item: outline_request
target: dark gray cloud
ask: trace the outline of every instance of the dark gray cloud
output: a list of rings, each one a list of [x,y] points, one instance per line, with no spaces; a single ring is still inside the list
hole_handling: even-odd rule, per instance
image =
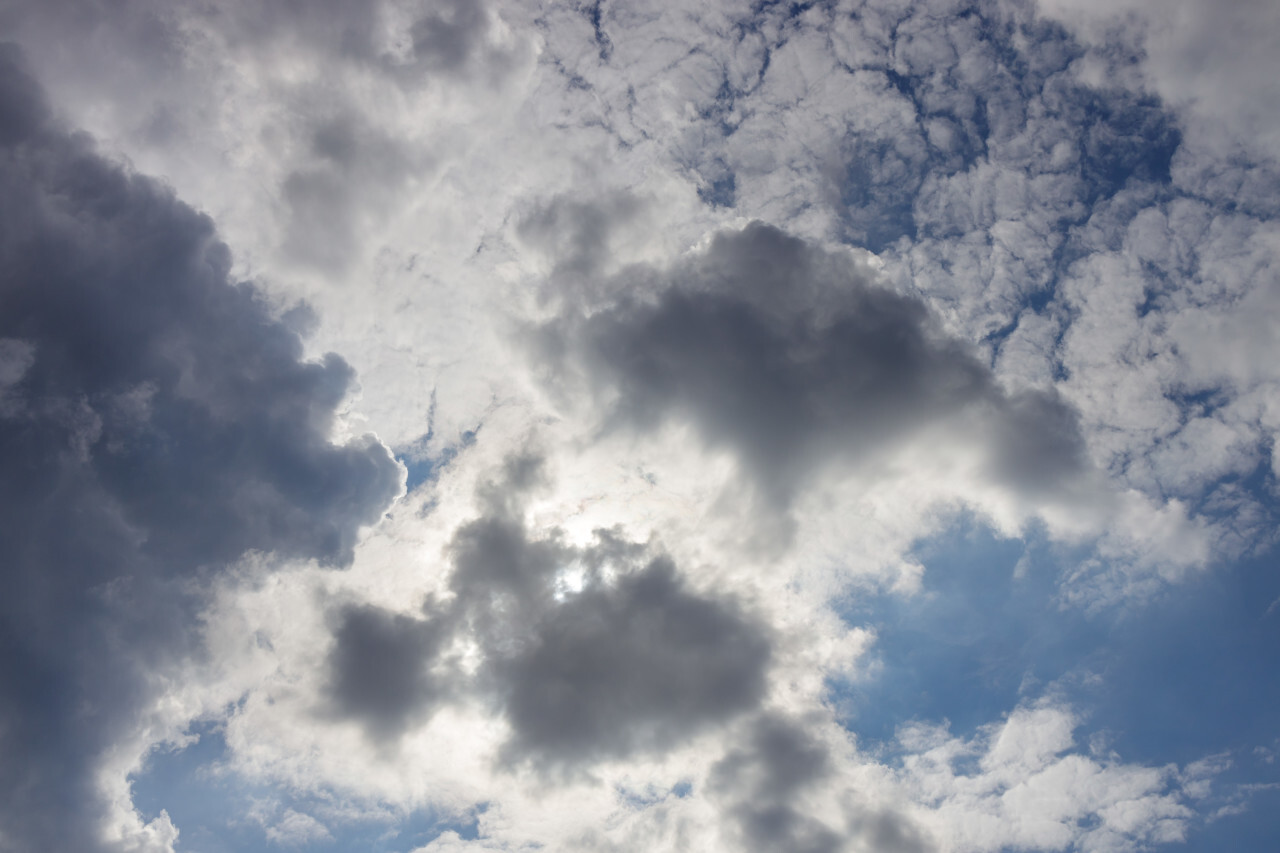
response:
[[[482,51],[490,20],[484,3],[479,0],[447,0],[422,4],[421,13],[404,21],[405,32],[397,34],[406,42],[404,54],[390,52],[385,30],[388,21],[400,22],[395,5],[383,2],[348,3],[337,0],[291,0],[267,2],[260,0],[242,0],[221,4],[201,22],[215,27],[231,37],[260,48],[267,41],[277,48],[300,47],[329,55],[332,59],[358,63],[390,74],[406,83],[427,75],[463,72]],[[192,10],[199,17],[203,10]]]
[[[355,104],[335,109],[333,95],[326,92],[323,98],[307,98],[297,107],[308,119],[302,141],[308,153],[281,181],[280,193],[288,213],[281,246],[293,261],[322,270],[343,271],[358,259],[360,248],[367,234],[379,224],[413,185],[414,176],[429,169],[429,161],[371,124]]]
[[[539,539],[531,539],[521,516],[526,498],[546,481],[541,457],[529,453],[508,457],[499,476],[480,485],[477,496],[482,514],[455,531],[449,550],[454,565],[449,585],[456,595],[454,609],[457,619],[490,649],[509,649],[527,635],[540,614],[555,605],[555,578],[557,570],[572,563],[576,552],[562,543],[554,529]]]
[[[929,853],[933,848],[905,817],[889,810],[867,810],[855,807],[834,827],[806,813],[803,795],[834,784],[835,764],[826,745],[814,733],[823,723],[792,718],[775,713],[763,713],[751,722],[743,739],[712,767],[708,783],[711,794],[725,805],[745,849],[765,851],[785,850],[800,853],[831,853],[851,849],[866,850],[872,853]]]
[[[670,747],[758,705],[763,695],[773,647],[768,629],[729,597],[715,597],[690,589],[669,558],[603,529],[588,547],[569,547],[555,531],[532,538],[520,518],[524,497],[544,481],[538,458],[524,455],[509,460],[502,477],[481,487],[481,504],[486,514],[458,530],[451,548],[456,564],[452,581],[460,624],[467,624],[485,649],[484,689],[502,708],[513,730],[503,755],[510,761],[530,760],[544,769],[569,769],[603,759]],[[576,573],[576,589],[562,585],[566,571]]]
[[[569,314],[543,328],[539,339],[554,375],[567,375],[569,364],[582,369],[607,409],[606,429],[649,430],[673,418],[695,423],[707,444],[735,449],[748,465],[755,486],[773,509],[784,509],[805,480],[828,465],[865,463],[928,427],[977,419],[980,435],[957,435],[959,441],[979,444],[991,476],[1021,490],[1052,493],[1085,470],[1084,449],[1072,408],[1049,391],[1004,392],[989,369],[966,344],[945,335],[921,301],[875,286],[849,261],[826,253],[759,222],[740,231],[719,234],[704,253],[646,284],[645,291],[581,314]]]
[[[420,147],[395,139],[378,117],[377,103],[348,87],[343,73],[353,71],[382,85],[410,90],[448,79],[450,86],[478,76],[488,84],[503,79],[514,59],[486,45],[491,18],[482,0],[450,0],[413,5],[382,2],[222,0],[214,3],[156,3],[152,0],[88,0],[77,2],[15,0],[0,7],[0,32],[12,32],[28,45],[45,81],[72,78],[81,96],[111,105],[113,125],[134,143],[144,138],[165,148],[208,145],[202,101],[222,102],[231,95],[206,89],[214,78],[206,70],[231,57],[209,55],[206,39],[226,44],[243,59],[287,56],[298,78],[276,89],[265,72],[259,97],[280,97],[285,119],[271,124],[256,141],[287,155],[280,173],[266,176],[278,194],[280,249],[288,261],[332,274],[349,270],[414,188],[416,179],[431,173],[434,158]],[[41,55],[57,53],[61,61],[52,61]],[[115,94],[129,92],[123,103]]]
[[[725,756],[712,770],[711,784],[714,789],[736,789],[746,783],[757,797],[769,800],[785,800],[827,775],[831,769],[831,760],[826,746],[813,737],[807,726],[775,714],[763,714],[752,723],[745,743]]]
[[[501,757],[507,764],[531,763],[543,772],[572,772],[598,761],[669,748],[760,705],[773,650],[770,630],[734,599],[692,590],[669,557],[608,530],[598,530],[588,547],[569,546],[556,528],[533,536],[522,520],[527,497],[547,482],[541,458],[530,453],[509,457],[497,477],[482,483],[477,494],[481,515],[457,529],[450,545],[452,598],[442,604],[427,602],[422,619],[367,605],[346,604],[336,612],[325,702],[326,712],[360,722],[373,739],[386,744],[429,716],[440,703],[478,697],[500,711],[512,728]],[[478,644],[485,659],[475,678],[463,677],[441,653],[452,641],[464,635]]]
[[[830,775],[832,762],[826,747],[798,722],[773,714],[763,714],[753,723],[743,744],[730,752],[713,767],[709,782],[712,792],[730,802],[730,812],[738,824],[742,842],[747,849],[764,851],[787,850],[799,853],[833,853],[846,848],[846,840],[840,832],[805,814],[795,801],[798,796]]]
[[[402,734],[410,725],[428,715],[442,699],[446,698],[453,686],[449,677],[431,672],[450,627],[443,618],[418,618],[389,612],[371,605],[349,605],[340,611],[335,632],[335,644],[329,656],[330,681],[328,688],[332,709],[338,716],[359,721],[376,741],[386,742]]]
[[[477,0],[448,0],[432,6],[431,10],[415,21],[410,29],[415,62],[430,70],[457,70],[463,68],[469,60],[482,46],[489,24],[484,6]]]
[[[14,0],[0,7],[0,26],[25,42],[46,42],[60,36],[80,49],[75,54],[62,43],[50,44],[62,60],[84,65],[85,72],[97,70],[116,80],[124,72],[138,84],[149,87],[157,82],[146,78],[147,71],[161,69],[177,78],[187,76],[192,70],[185,60],[201,49],[192,34],[213,34],[234,50],[282,54],[321,60],[328,83],[333,83],[333,72],[354,66],[380,75],[396,85],[411,87],[441,79],[477,78],[495,83],[513,67],[513,53],[490,44],[491,16],[486,0],[435,0],[412,4],[379,0],[352,4],[341,0],[220,0],[214,3],[165,3],[152,0]],[[104,67],[114,60],[118,67]]]
[[[451,544],[453,597],[443,605],[428,604],[423,620],[367,606],[346,605],[335,620],[335,645],[329,657],[328,708],[340,716],[360,721],[375,738],[388,741],[427,716],[439,702],[476,695],[501,711],[513,732],[502,753],[507,764],[529,762],[544,771],[572,771],[604,759],[669,748],[760,705],[773,652],[771,631],[734,599],[693,590],[669,557],[605,529],[586,547],[569,547],[556,529],[532,536],[522,519],[525,497],[544,480],[539,458],[526,455],[510,459],[500,476],[480,487],[481,516],[457,529]],[[462,678],[440,656],[440,650],[462,634],[478,643],[485,660],[475,679]]]
[[[667,748],[710,726],[758,705],[765,691],[765,672],[772,653],[768,635],[729,601],[704,597],[686,589],[669,559],[659,558],[612,585],[592,584],[544,613],[525,646],[497,663],[496,672],[508,684],[507,715],[516,733],[510,750],[559,763]]]
[[[903,817],[891,811],[883,811],[871,815],[860,822],[859,828],[869,850],[875,853],[928,853],[934,849],[933,845],[926,841],[920,832]]]
[[[230,257],[210,223],[153,180],[127,172],[98,155],[88,137],[67,132],[54,121],[14,47],[0,47],[0,208],[0,340],[5,341],[3,402],[0,406],[0,536],[5,594],[0,600],[0,820],[11,849],[97,849],[96,825],[103,813],[91,771],[100,753],[129,729],[149,693],[148,681],[191,648],[186,628],[198,602],[194,581],[252,549],[340,564],[350,558],[359,526],[376,521],[400,487],[401,469],[371,436],[338,447],[328,442],[335,411],[353,376],[337,355],[306,363],[298,335],[276,320],[251,287],[229,280]]]
[[[481,0],[437,0],[419,5],[412,15],[405,15],[411,7],[382,2],[352,4],[343,2],[259,2],[253,0],[235,5],[230,13],[231,27],[221,21],[214,23],[253,44],[267,39],[279,46],[297,45],[339,61],[355,63],[385,75],[395,83],[408,89],[443,78],[453,81],[471,79],[490,84],[501,82],[515,64],[515,53],[488,44],[491,22],[487,4]]]

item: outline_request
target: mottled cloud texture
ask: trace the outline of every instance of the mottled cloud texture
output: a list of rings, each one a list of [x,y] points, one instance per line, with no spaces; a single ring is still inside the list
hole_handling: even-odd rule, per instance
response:
[[[1280,585],[1274,570],[1280,418],[1280,88],[1275,49],[1280,13],[1261,0],[853,0],[794,4],[468,0],[0,2],[0,638],[0,852],[207,853],[284,850],[899,853],[1276,849]]]

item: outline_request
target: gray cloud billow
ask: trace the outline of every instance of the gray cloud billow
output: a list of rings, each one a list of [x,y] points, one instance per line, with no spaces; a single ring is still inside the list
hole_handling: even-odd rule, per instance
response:
[[[429,714],[454,688],[451,679],[432,673],[430,667],[437,660],[443,641],[448,638],[447,623],[439,619],[425,619],[392,613],[371,605],[348,605],[342,609],[329,662],[331,679],[328,688],[331,709],[337,717],[361,721],[374,739],[383,743],[391,741],[418,719]]]
[[[501,757],[507,764],[529,763],[546,772],[570,772],[599,761],[670,749],[758,707],[764,698],[774,648],[770,629],[734,599],[693,589],[669,557],[603,529],[587,547],[564,544],[556,530],[533,538],[521,519],[523,496],[538,483],[536,458],[510,459],[503,476],[481,490],[482,515],[457,529],[450,546],[452,598],[444,605],[429,600],[420,619],[367,606],[343,608],[328,661],[330,689],[327,710],[360,723],[375,740],[404,733],[445,701],[474,695],[500,709],[512,730]],[[485,658],[475,678],[463,678],[444,651],[453,637],[473,639]],[[580,589],[558,587],[569,568],[580,573]]]
[[[498,674],[510,682],[507,715],[515,730],[517,751],[562,760],[596,756],[614,757],[675,746],[695,732],[758,704],[765,692],[765,668],[772,650],[762,627],[746,619],[729,603],[686,590],[671,561],[660,557],[612,586],[592,585],[541,616],[530,643],[497,665]]]
[[[906,817],[890,809],[869,809],[859,804],[846,804],[842,818],[834,826],[807,813],[804,796],[830,784],[837,768],[826,743],[812,733],[817,727],[807,720],[766,711],[749,720],[743,735],[712,768],[707,784],[712,797],[720,802],[736,831],[743,849],[758,851],[788,850],[798,853],[833,853],[851,849],[890,853],[927,853],[935,848]]]
[[[792,850],[807,853],[833,853],[844,848],[845,841],[841,833],[805,814],[796,804],[797,797],[830,775],[831,761],[826,747],[797,722],[777,715],[765,714],[754,720],[742,744],[728,752],[712,769],[709,782],[712,792],[730,803],[729,811],[736,820],[745,846],[752,850]]]
[[[729,447],[746,462],[754,484],[774,510],[785,509],[808,478],[833,463],[864,464],[927,427],[955,424],[956,440],[978,446],[988,476],[1023,493],[1052,493],[1072,483],[1087,467],[1075,412],[1052,391],[1005,391],[968,345],[946,335],[921,301],[877,286],[848,259],[829,254],[765,224],[752,223],[740,231],[721,232],[698,256],[642,282],[609,305],[564,313],[538,330],[539,351],[557,378],[581,370],[604,407],[606,429],[650,430],[673,418],[694,423],[708,445]]]
[[[0,598],[0,819],[7,850],[96,849],[103,810],[91,772],[101,753],[135,724],[157,674],[193,648],[188,626],[198,605],[194,582],[251,550],[340,564],[350,558],[359,526],[376,521],[401,488],[402,471],[386,449],[370,436],[336,446],[329,441],[335,411],[354,375],[337,355],[307,363],[298,336],[273,317],[251,287],[229,280],[230,258],[208,218],[187,207],[158,182],[129,172],[98,155],[88,137],[66,131],[54,119],[14,47],[0,47],[0,310],[0,544],[5,592]]]

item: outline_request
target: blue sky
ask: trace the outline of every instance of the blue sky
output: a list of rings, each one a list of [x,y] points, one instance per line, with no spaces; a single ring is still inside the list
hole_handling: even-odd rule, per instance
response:
[[[232,850],[518,851],[1013,851],[1273,850],[1280,790],[1276,439],[1280,426],[1280,89],[1274,55],[1280,16],[1265,0],[854,0],[826,3],[517,3],[504,0],[380,0],[374,3],[19,3],[0,9],[0,273],[0,543],[7,594],[0,618],[0,849],[215,853]]]

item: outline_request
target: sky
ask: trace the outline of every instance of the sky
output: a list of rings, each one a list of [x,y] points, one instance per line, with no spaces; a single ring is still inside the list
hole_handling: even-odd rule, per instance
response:
[[[1109,853],[1280,850],[1280,575],[1275,541],[1280,505],[1280,6],[1265,0],[852,0],[832,3],[457,0],[0,0],[0,823],[2,853],[709,851],[713,853]]]

